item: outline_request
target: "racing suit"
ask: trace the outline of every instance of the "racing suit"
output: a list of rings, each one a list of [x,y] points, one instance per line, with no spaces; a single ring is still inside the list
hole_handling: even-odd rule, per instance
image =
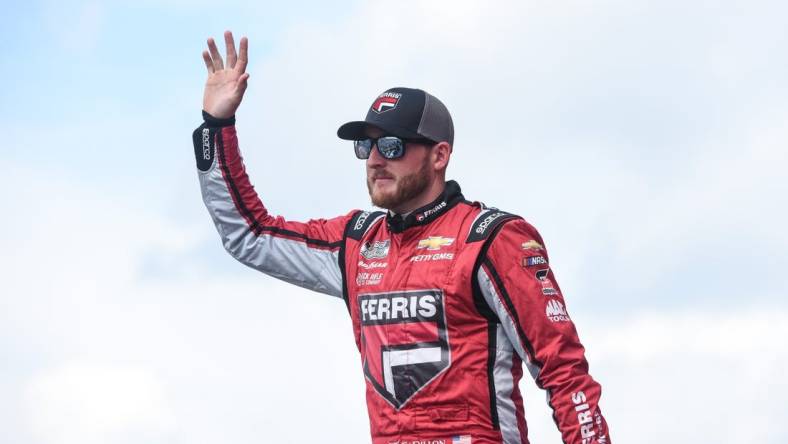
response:
[[[459,443],[488,444],[528,443],[523,401],[518,387],[524,363],[539,387],[547,391],[547,400],[565,444],[611,443],[607,425],[598,406],[601,386],[590,377],[583,349],[551,269],[544,243],[535,229],[520,217],[464,199],[456,182],[448,181],[441,197],[404,217],[378,212],[352,211],[338,218],[294,222],[270,215],[251,186],[240,155],[234,121],[207,120],[193,135],[203,199],[228,252],[243,264],[285,281],[342,299],[349,311],[366,381],[366,396],[373,444]]]

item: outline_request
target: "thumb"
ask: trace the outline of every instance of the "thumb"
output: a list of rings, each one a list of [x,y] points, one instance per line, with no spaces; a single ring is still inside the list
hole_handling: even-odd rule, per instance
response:
[[[243,73],[238,79],[236,83],[236,89],[240,92],[241,92],[245,91],[248,85],[247,81],[250,77],[249,73]]]

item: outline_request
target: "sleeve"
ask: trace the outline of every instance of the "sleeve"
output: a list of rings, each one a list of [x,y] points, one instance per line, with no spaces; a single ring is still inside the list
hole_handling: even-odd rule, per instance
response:
[[[344,260],[342,256],[345,228],[357,211],[331,219],[319,219],[302,222],[287,221],[280,216],[272,216],[260,200],[246,173],[239,147],[233,119],[220,120],[207,117],[205,122],[193,132],[193,140],[202,196],[226,250],[241,263],[274,277],[299,286],[338,297],[342,297]]]
[[[563,296],[552,272],[542,238],[534,228],[521,218],[505,223],[490,244],[476,272],[481,293],[489,306],[496,314],[509,340],[524,362],[539,387],[547,391],[547,399],[564,442],[568,444],[611,444],[607,425],[599,407],[601,387],[589,374],[583,348],[574,325],[567,312]]]

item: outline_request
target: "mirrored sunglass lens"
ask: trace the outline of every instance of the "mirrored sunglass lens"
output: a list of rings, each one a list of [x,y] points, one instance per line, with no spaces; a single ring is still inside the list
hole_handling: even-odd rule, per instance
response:
[[[366,159],[369,157],[372,145],[374,145],[370,139],[360,140],[354,141],[354,148],[356,155],[359,159]]]
[[[389,159],[393,159],[402,156],[404,147],[403,141],[401,139],[394,137],[386,137],[378,139],[378,147],[381,153],[385,158]]]

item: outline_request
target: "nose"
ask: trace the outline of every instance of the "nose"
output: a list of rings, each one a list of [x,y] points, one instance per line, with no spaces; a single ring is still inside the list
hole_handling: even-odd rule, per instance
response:
[[[368,168],[383,168],[386,164],[386,160],[380,153],[377,147],[376,142],[371,148],[370,155],[366,160],[366,164]]]

